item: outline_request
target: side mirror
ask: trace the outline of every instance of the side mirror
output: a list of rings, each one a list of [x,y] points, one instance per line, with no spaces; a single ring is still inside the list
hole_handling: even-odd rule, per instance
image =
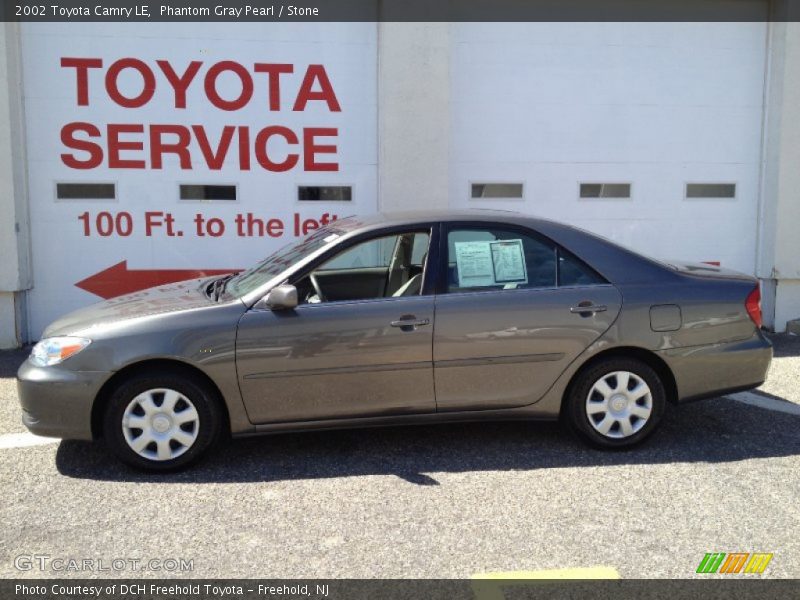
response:
[[[298,295],[296,286],[284,284],[275,287],[270,291],[265,300],[266,307],[272,310],[287,310],[294,309],[298,304]]]

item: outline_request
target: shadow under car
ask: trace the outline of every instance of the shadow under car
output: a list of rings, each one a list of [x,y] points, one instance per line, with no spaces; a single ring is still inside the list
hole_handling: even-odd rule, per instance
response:
[[[592,450],[579,443],[555,422],[493,422],[294,433],[240,439],[224,444],[205,461],[186,471],[162,475],[139,472],[120,464],[101,443],[62,441],[57,451],[56,464],[60,473],[69,477],[110,481],[180,483],[260,482],[376,475],[393,475],[416,485],[438,485],[435,474],[441,472],[469,472],[704,462],[721,463],[760,458],[800,455],[800,416],[758,408],[723,397],[679,406],[669,406],[661,430],[639,447],[620,451]]]

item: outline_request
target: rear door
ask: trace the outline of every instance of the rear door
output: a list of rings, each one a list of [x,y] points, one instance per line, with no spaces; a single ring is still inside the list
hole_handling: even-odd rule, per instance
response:
[[[621,294],[588,266],[550,241],[529,230],[506,224],[482,223],[450,224],[444,227],[441,245],[440,279],[436,299],[436,323],[433,353],[437,411],[493,409],[522,406],[538,401],[570,363],[612,325],[621,307]]]

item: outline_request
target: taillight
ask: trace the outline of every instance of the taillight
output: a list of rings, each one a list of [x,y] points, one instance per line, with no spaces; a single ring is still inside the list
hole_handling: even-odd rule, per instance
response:
[[[761,302],[760,286],[757,284],[755,288],[749,293],[745,302],[746,311],[756,326],[756,327],[761,328],[762,324],[762,314],[760,300]]]

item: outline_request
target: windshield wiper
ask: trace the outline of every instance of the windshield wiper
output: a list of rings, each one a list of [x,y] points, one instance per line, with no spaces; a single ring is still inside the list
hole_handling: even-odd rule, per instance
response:
[[[236,274],[232,273],[216,280],[212,282],[208,289],[209,295],[212,296],[214,301],[217,302],[224,291],[227,284],[234,276]]]

